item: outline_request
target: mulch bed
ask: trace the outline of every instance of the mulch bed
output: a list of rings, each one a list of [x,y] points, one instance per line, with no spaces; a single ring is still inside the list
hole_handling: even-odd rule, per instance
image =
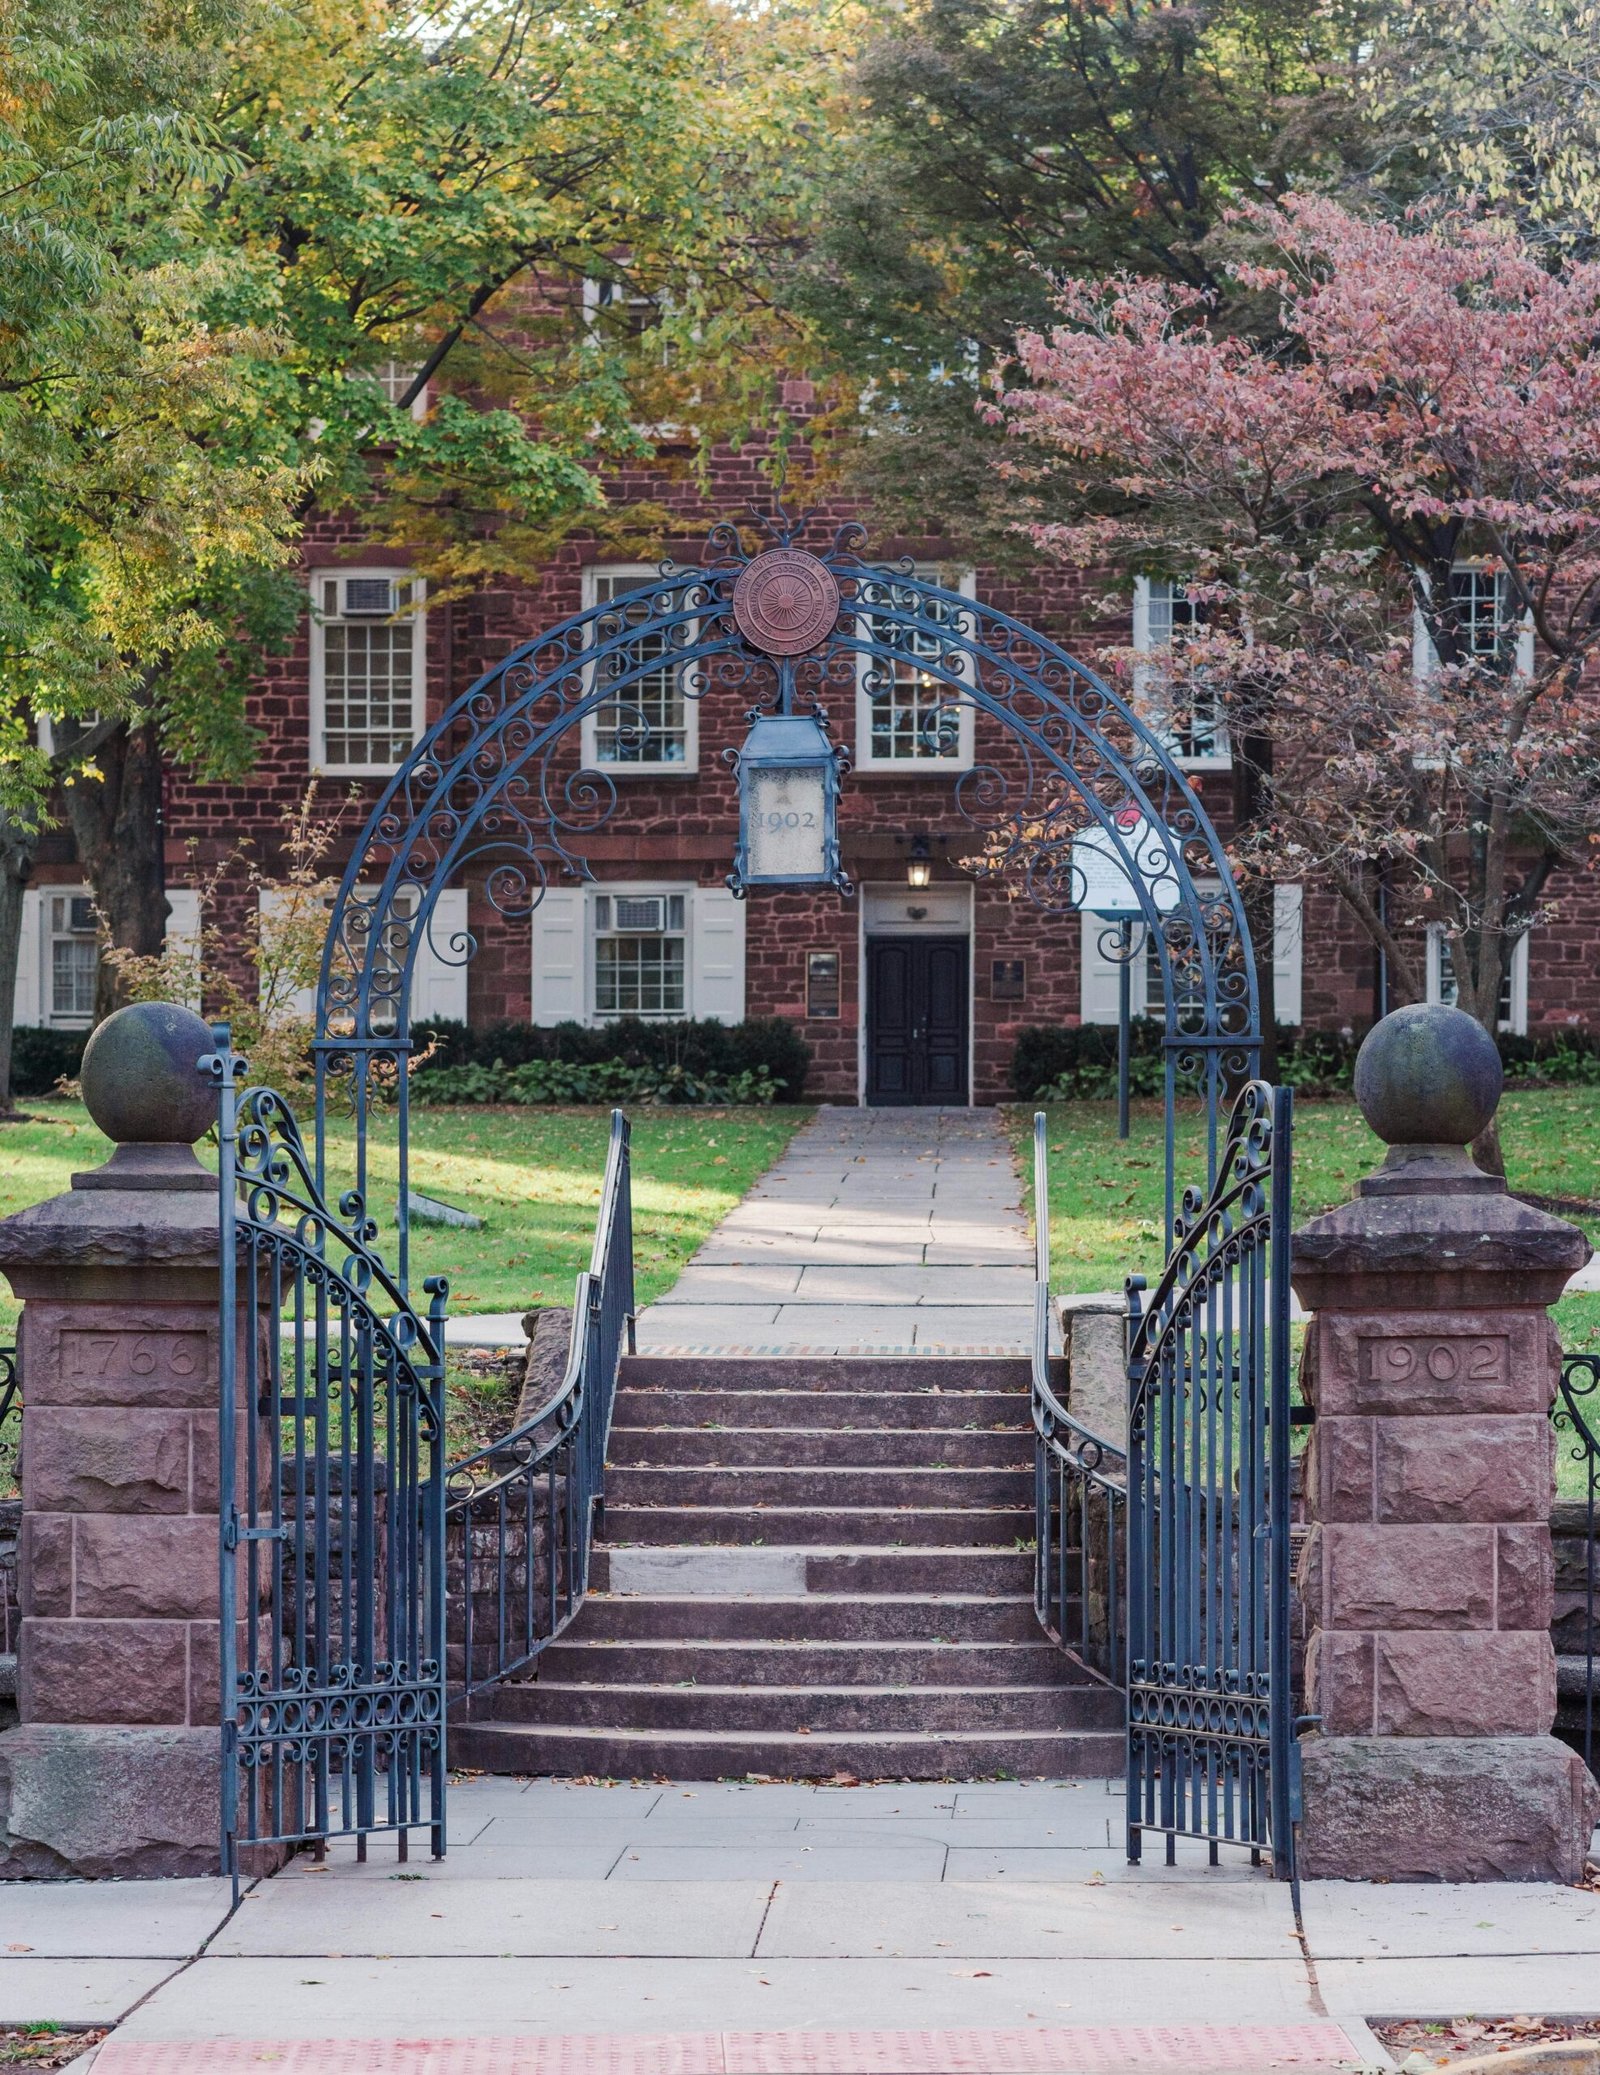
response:
[[[22,2067],[47,2070],[64,2068],[107,2037],[106,2030],[64,2030],[56,2026],[38,2026],[0,2029],[0,2067]]]
[[[1559,2020],[1529,2015],[1518,2015],[1503,2019],[1469,2018],[1441,2021],[1405,2020],[1370,2027],[1403,2066],[1414,2056],[1427,2065],[1441,2067],[1537,2045],[1600,2037],[1600,2019]]]

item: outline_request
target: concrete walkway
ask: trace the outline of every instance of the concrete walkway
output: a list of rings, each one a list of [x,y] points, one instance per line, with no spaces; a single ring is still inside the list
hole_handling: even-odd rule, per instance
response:
[[[385,1841],[362,1867],[340,1846],[322,1869],[306,1858],[253,1888],[232,1918],[221,1881],[0,1888],[0,2021],[123,2022],[99,2055],[95,2075],[224,2075],[265,2065],[352,2075],[381,2066],[440,2075],[699,2075],[744,2070],[944,2071],[1385,2067],[1363,2018],[1600,2012],[1600,1893],[1554,1888],[1306,1885],[1302,1949],[1287,1889],[1229,1851],[1213,1870],[1200,1847],[1130,1870],[1120,1846],[1120,1794],[1102,1782],[874,1785],[594,1784],[478,1777],[452,1785],[450,1856],[401,1866]],[[380,2059],[355,2041],[411,2041]]]
[[[830,1108],[822,1110],[703,1245],[669,1293],[641,1315],[639,1351],[664,1355],[1021,1354],[1031,1343],[1033,1255],[1019,1177],[999,1112],[992,1110]]]

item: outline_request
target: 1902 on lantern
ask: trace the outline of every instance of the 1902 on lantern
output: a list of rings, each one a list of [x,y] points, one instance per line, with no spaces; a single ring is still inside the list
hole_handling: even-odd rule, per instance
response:
[[[736,761],[740,792],[740,838],[728,884],[737,895],[754,885],[833,884],[846,894],[852,889],[841,868],[838,836],[839,754],[819,717],[812,715],[757,715]]]

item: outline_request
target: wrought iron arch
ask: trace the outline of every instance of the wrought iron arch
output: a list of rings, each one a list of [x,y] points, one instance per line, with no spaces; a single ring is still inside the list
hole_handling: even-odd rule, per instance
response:
[[[356,1120],[357,1190],[367,1199],[366,1121],[379,1094],[399,1109],[399,1279],[408,1278],[406,1077],[413,973],[424,942],[445,962],[467,963],[477,946],[468,930],[439,941],[433,928],[440,891],[467,871],[483,875],[489,903],[507,919],[529,918],[549,883],[593,879],[583,847],[618,805],[616,780],[573,757],[574,730],[603,708],[621,709],[624,734],[644,746],[650,724],[628,692],[665,665],[681,672],[685,696],[699,700],[711,685],[743,692],[753,716],[786,698],[825,704],[831,692],[854,706],[858,681],[870,692],[907,662],[948,693],[927,726],[936,747],[967,706],[1007,731],[1011,760],[980,763],[956,776],[956,802],[975,834],[981,871],[1016,875],[1021,891],[1040,911],[1063,914],[1082,904],[1083,880],[1073,841],[1093,828],[1140,897],[1141,951],[1153,945],[1163,982],[1168,1233],[1174,1228],[1173,1118],[1181,1092],[1200,1096],[1208,1122],[1208,1169],[1215,1175],[1222,1093],[1252,1078],[1259,1063],[1259,1008],[1248,926],[1221,841],[1170,750],[1109,684],[1045,636],[996,608],[919,576],[912,562],[881,566],[863,558],[864,532],[847,525],[820,558],[839,588],[839,614],[814,651],[789,659],[752,647],[734,619],[733,587],[752,560],[736,527],[714,527],[700,567],[664,564],[657,579],[568,619],[513,651],[452,702],[390,780],[361,833],[335,899],[317,994],[317,1148],[323,1174],[330,1085],[347,1079]],[[792,546],[805,522],[759,520],[764,546]]]

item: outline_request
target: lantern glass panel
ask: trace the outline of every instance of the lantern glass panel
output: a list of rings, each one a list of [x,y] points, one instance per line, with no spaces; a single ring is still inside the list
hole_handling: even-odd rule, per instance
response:
[[[765,879],[823,879],[826,875],[826,812],[824,772],[816,767],[757,767],[747,768],[747,877],[753,881]]]

